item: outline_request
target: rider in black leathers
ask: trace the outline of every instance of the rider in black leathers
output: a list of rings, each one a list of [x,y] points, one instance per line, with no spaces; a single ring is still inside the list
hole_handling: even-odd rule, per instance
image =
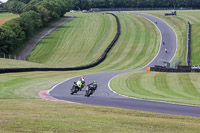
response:
[[[87,85],[87,89],[89,90],[86,90],[86,92],[85,96],[87,96],[88,91],[91,90],[92,90],[92,94],[91,92],[92,95],[97,88],[97,82],[95,81]]]

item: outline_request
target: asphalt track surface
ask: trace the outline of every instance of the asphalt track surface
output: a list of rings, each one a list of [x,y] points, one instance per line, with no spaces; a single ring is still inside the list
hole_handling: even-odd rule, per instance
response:
[[[70,93],[73,82],[77,81],[80,77],[76,77],[67,80],[53,87],[48,93],[51,96],[59,100],[62,100],[70,102],[85,104],[104,106],[115,107],[127,109],[138,110],[142,111],[159,113],[177,115],[183,115],[187,116],[200,117],[200,106],[195,106],[179,104],[156,101],[145,100],[132,98],[131,98],[117,94],[110,89],[109,84],[110,80],[114,77],[121,74],[129,72],[134,72],[132,71],[113,71],[115,72],[94,73],[96,74],[83,75],[87,84],[91,82],[95,79],[98,83],[98,87],[94,94],[89,97],[85,97],[85,88],[80,92],[76,94],[72,95]],[[152,16],[141,14],[133,14],[138,15],[145,18],[149,20],[156,25],[159,30],[161,34],[162,40],[166,43],[163,45],[161,41],[160,50],[157,55],[148,65],[141,69],[134,71],[143,71],[148,66],[153,66],[160,63],[158,62],[162,60],[167,61],[172,60],[176,52],[176,48],[177,40],[176,35],[172,28],[162,20],[158,18]],[[165,53],[165,49],[166,47],[169,53]],[[157,22],[157,24],[154,23]]]

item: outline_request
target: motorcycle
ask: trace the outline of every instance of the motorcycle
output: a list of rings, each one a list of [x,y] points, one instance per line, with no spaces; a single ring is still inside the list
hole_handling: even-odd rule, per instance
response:
[[[94,93],[96,89],[97,88],[87,86],[86,91],[86,92],[85,96],[88,97]]]
[[[84,89],[85,83],[86,82],[83,82],[81,87],[80,90],[81,91],[82,91],[83,87]]]
[[[74,83],[71,90],[71,95],[74,95],[72,94],[79,92],[77,91],[82,91],[83,87],[84,89],[85,83],[86,82],[83,83],[81,87],[79,87],[76,83],[75,81]]]
[[[76,83],[75,81],[74,83],[71,90],[71,95],[73,95],[73,94],[78,92],[79,90],[79,88],[77,84]]]

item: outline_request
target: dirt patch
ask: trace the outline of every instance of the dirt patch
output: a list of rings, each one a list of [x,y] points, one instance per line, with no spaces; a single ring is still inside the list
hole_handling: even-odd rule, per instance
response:
[[[13,18],[0,18],[0,27],[6,22],[12,19]]]
[[[8,124],[10,122],[7,120],[0,120],[0,124]]]

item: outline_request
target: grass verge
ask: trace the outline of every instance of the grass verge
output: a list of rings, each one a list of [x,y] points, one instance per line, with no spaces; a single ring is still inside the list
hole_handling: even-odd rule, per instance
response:
[[[134,73],[123,74],[119,76],[118,76],[111,81],[111,88],[118,93],[121,94],[132,97],[143,99],[154,100],[171,102],[188,104],[195,105],[200,105],[200,84],[199,82],[200,78],[200,74],[196,73],[168,73],[148,72],[132,72]]]
[[[172,132],[174,133],[179,132],[187,133],[190,132],[199,132],[200,128],[200,119],[196,118],[180,116],[174,116],[162,114],[149,113],[115,108],[94,106],[86,105],[63,103],[46,101],[30,100],[0,100],[1,111],[0,112],[0,132],[100,132],[132,132],[130,133],[139,132],[167,132],[165,133]]]

